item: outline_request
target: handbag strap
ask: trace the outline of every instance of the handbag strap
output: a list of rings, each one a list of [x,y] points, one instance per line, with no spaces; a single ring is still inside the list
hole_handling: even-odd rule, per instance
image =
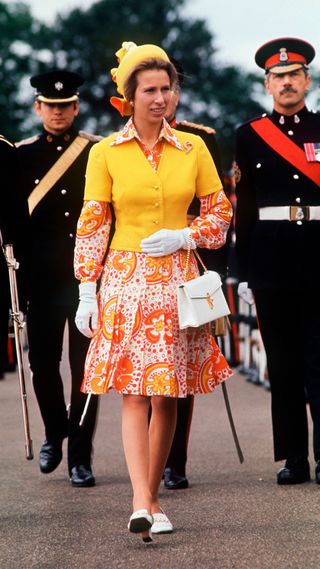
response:
[[[206,266],[200,256],[197,250],[194,250],[194,253],[204,270],[204,271],[208,271],[207,267]]]
[[[186,263],[184,271],[184,280],[186,280],[188,270],[190,261],[191,249],[200,263],[206,273],[208,270],[201,258],[197,250],[196,249],[192,250],[191,247],[192,240],[191,233],[188,238],[188,243],[187,252]]]

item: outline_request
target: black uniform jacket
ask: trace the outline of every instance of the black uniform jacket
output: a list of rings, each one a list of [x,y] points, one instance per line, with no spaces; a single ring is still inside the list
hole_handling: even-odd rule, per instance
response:
[[[320,206],[320,179],[318,185],[282,157],[265,142],[250,126],[253,121],[238,127],[236,138],[236,161],[239,168],[241,177],[237,184],[236,236],[239,276],[240,281],[247,281],[250,287],[256,289],[281,287],[297,288],[301,285],[319,287],[320,278],[319,248],[320,244],[320,221],[303,221],[300,225],[295,221],[258,221],[258,208],[269,206]],[[304,143],[320,143],[320,115],[303,108],[298,114],[289,117],[283,116],[273,111],[269,118],[292,141],[304,150]]]
[[[73,303],[78,300],[78,281],[74,278],[73,265],[73,260],[77,222],[82,208],[84,191],[86,166],[90,147],[100,138],[89,135],[90,141],[73,163],[34,209],[31,215],[25,237],[28,242],[28,288],[27,295],[29,299],[44,300],[51,303],[62,305]],[[17,143],[17,150],[19,166],[19,191],[26,200],[38,183],[68,147],[78,134],[76,129],[72,128],[60,136],[54,136],[44,131],[38,136]]]
[[[16,170],[15,159],[15,147],[0,134],[0,158],[1,180],[1,188],[0,223],[0,227],[3,244],[13,242],[12,229],[12,221],[15,217],[12,202],[12,198],[14,186],[14,178]],[[9,292],[8,270],[6,260],[0,247],[0,307],[5,306],[4,312],[8,314]],[[1,333],[1,341],[5,341],[4,340]],[[1,315],[3,314],[3,310],[1,310]]]
[[[176,123],[178,124],[174,127],[176,130],[194,134],[200,136],[205,143],[215,163],[219,175],[222,181],[222,171],[220,153],[214,130],[205,126],[187,122],[185,121]],[[203,248],[199,249],[200,256],[207,268],[213,270],[217,271],[223,275],[225,275],[227,270],[227,246],[215,250],[211,250]],[[198,198],[194,198],[188,209],[188,213],[195,216],[199,215],[200,207],[200,202]]]
[[[16,151],[15,146],[1,135],[0,136],[0,157],[1,179],[1,195],[0,218],[0,227],[4,243],[10,243],[14,242],[15,213],[14,209],[15,205],[13,198],[15,188],[17,167],[16,164]]]

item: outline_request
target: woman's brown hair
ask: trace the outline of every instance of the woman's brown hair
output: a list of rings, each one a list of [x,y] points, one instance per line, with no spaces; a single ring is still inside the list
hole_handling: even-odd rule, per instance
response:
[[[124,89],[124,95],[127,101],[133,101],[135,93],[137,86],[137,76],[139,72],[149,70],[162,70],[166,71],[169,77],[170,87],[172,87],[178,80],[177,72],[173,64],[169,61],[165,61],[159,58],[150,58],[143,61],[134,67],[132,71],[127,78],[125,82]]]

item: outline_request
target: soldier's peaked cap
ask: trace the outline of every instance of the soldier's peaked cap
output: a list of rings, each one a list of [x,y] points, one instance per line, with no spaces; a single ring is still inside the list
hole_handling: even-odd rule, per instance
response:
[[[278,38],[270,41],[261,46],[257,51],[255,55],[255,61],[259,67],[265,69],[266,73],[270,72],[279,74],[293,71],[300,68],[308,69],[308,65],[313,59],[315,55],[315,50],[311,44],[303,40],[296,38],[284,37],[286,38]]]
[[[84,79],[80,74],[64,70],[57,70],[57,69],[33,76],[30,80],[30,84],[36,89],[35,95],[37,100],[49,103],[66,103],[78,100],[78,88],[84,83]]]

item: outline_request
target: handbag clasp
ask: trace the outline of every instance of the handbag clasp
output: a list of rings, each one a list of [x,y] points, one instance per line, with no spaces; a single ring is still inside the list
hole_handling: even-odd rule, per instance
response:
[[[214,308],[213,295],[210,295],[209,291],[206,296],[207,302],[210,308],[212,309]]]

